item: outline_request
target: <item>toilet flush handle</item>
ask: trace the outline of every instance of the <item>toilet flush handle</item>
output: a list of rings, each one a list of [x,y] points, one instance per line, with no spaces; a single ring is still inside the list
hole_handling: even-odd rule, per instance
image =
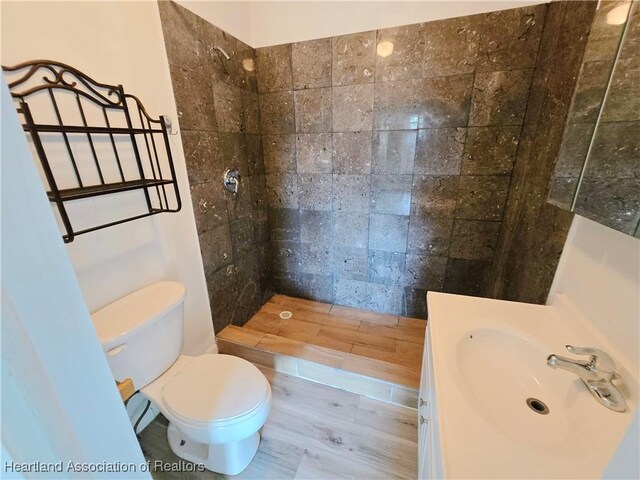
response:
[[[126,344],[121,344],[107,351],[107,355],[112,356],[116,355],[126,349],[129,346]]]

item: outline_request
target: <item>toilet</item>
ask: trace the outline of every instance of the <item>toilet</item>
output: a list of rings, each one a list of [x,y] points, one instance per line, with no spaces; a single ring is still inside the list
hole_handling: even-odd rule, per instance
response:
[[[170,447],[175,454],[188,461],[204,464],[207,470],[234,476],[244,470],[255,456],[260,440],[259,431],[266,421],[271,405],[271,388],[265,376],[252,364],[241,358],[220,354],[207,354],[192,356],[182,354],[183,306],[186,291],[183,285],[177,282],[163,281],[148,286],[119,299],[94,313],[92,318],[115,379],[120,380],[131,378],[136,389],[156,405],[169,421],[167,434]]]

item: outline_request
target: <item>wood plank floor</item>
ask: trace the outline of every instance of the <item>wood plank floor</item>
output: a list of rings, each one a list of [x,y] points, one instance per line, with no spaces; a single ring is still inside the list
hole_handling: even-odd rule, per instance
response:
[[[275,296],[242,327],[229,326],[217,334],[219,338],[264,350],[291,356],[417,389],[419,382],[426,322],[422,320],[372,312],[279,295]],[[284,319],[278,315],[284,311],[292,312],[292,318]]]
[[[151,472],[154,479],[219,479],[224,478],[259,479],[417,479],[417,414],[415,410],[378,401],[369,398],[259,367],[267,377],[272,387],[273,397],[272,410],[263,429],[261,443],[255,458],[246,470],[237,476],[229,477],[211,472]],[[152,465],[155,460],[174,463],[182,460],[170,451],[166,436],[167,420],[161,415],[140,434],[140,442],[146,458]]]

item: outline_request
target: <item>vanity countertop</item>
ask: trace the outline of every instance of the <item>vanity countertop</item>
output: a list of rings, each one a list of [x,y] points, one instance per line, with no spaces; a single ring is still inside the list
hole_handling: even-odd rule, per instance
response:
[[[445,478],[600,478],[626,431],[637,407],[637,380],[625,366],[627,362],[578,315],[560,301],[551,306],[536,305],[431,292],[428,292],[430,345],[443,471]],[[600,348],[617,362],[617,372],[624,378],[628,410],[618,414],[599,404],[578,377],[566,371],[549,368],[546,363],[547,355],[554,353],[579,359],[565,350],[567,344]],[[540,400],[548,407],[548,414],[539,414],[526,404],[529,398]]]

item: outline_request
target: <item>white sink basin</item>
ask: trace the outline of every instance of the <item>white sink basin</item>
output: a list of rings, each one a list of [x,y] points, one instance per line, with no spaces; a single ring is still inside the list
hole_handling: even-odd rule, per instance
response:
[[[429,323],[439,433],[444,474],[446,478],[599,478],[622,438],[631,420],[636,398],[629,399],[629,410],[624,413],[616,413],[599,404],[579,379],[567,371],[550,369],[545,362],[550,353],[568,354],[563,347],[567,344],[597,347],[608,352],[617,360],[615,352],[588,335],[587,329],[568,326],[577,320],[565,321],[557,316],[557,308],[435,293],[429,292]],[[528,398],[540,401],[536,406],[545,412],[538,412],[527,404]]]
[[[571,390],[574,383],[545,365],[549,351],[519,335],[490,328],[481,328],[468,331],[460,338],[457,347],[457,364],[460,374],[460,381],[456,383],[469,407],[477,412],[487,422],[487,428],[491,428],[508,439],[522,437],[527,444],[547,446],[565,441],[571,433],[570,423],[571,410],[564,399]],[[527,403],[527,399],[535,399],[546,405],[548,410],[535,411]],[[520,435],[523,430],[529,433],[525,436]],[[579,425],[571,425],[574,429]]]

